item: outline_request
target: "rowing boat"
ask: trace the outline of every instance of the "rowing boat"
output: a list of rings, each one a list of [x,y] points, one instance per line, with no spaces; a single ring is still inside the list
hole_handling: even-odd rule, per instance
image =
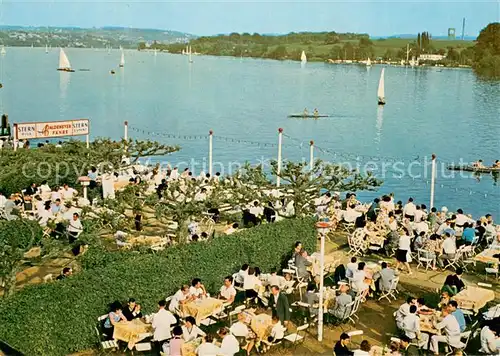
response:
[[[456,165],[454,166],[448,166],[448,170],[461,171],[465,171],[479,173],[500,173],[500,168],[488,167],[477,167],[460,165]]]
[[[292,114],[288,115],[288,118],[322,118],[329,117],[329,115],[324,115],[304,114]]]

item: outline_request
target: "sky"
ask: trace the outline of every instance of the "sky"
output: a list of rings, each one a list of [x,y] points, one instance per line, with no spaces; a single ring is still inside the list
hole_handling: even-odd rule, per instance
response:
[[[154,28],[180,31],[198,35],[210,35],[233,32],[282,33],[306,31],[326,31],[367,33],[373,36],[388,36],[396,34],[414,34],[424,31],[430,32],[433,36],[446,35],[449,27],[455,27],[457,34],[461,34],[462,18],[466,18],[465,35],[476,36],[489,22],[500,22],[500,0],[473,1],[419,0],[381,1],[377,0],[311,1],[250,1],[234,0],[216,1],[200,0],[196,1],[132,0],[0,0],[0,25],[101,27],[106,26],[117,26],[141,28]]]

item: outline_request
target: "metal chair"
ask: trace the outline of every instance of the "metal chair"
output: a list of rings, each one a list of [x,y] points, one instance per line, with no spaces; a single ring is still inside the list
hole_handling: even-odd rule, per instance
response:
[[[418,263],[417,265],[417,269],[425,264],[425,268],[426,272],[429,268],[433,268],[432,267],[433,258],[424,257],[427,256],[431,253],[430,252],[424,249],[417,249],[417,259]]]
[[[284,336],[284,340],[291,342],[292,344],[296,346],[299,342],[303,343],[305,338],[305,330],[307,330],[309,326],[309,324],[304,324],[304,325],[297,327],[297,329],[296,333],[294,333]],[[302,337],[301,332],[303,332],[303,336]]]

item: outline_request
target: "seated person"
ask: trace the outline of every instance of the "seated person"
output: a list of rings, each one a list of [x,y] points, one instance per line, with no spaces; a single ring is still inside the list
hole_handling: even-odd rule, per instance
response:
[[[226,277],[225,277],[223,286],[221,287],[219,295],[219,299],[220,299],[224,300],[226,304],[231,304],[234,302],[236,295],[237,294],[235,289],[233,286],[233,278],[232,276],[228,276]]]
[[[351,295],[348,294],[349,286],[343,283],[340,287],[340,295],[337,296],[335,306],[333,310],[329,311],[332,315],[338,319],[345,319],[350,314],[351,310],[348,306],[353,300]]]
[[[267,340],[268,343],[273,344],[277,344],[281,342],[283,340],[285,331],[286,329],[281,323],[278,316],[274,315],[272,318],[272,328],[271,333]],[[264,347],[263,351],[265,352],[267,351],[269,347]]]
[[[172,331],[173,335],[173,336],[169,343],[167,343],[163,344],[163,351],[170,356],[182,356],[182,347],[184,343],[184,341],[182,337],[183,333],[182,328],[179,326],[175,326]]]
[[[230,235],[238,231],[239,225],[238,223],[234,223],[230,225],[224,230],[224,232],[226,235]]]
[[[340,337],[340,339],[335,345],[333,350],[336,356],[353,356],[354,352],[350,351],[347,346],[350,342],[350,336],[346,333],[342,333]]]
[[[500,320],[498,317],[494,319],[486,321],[484,326],[481,330],[480,335],[481,347],[480,352],[487,354],[497,354],[500,350]]]
[[[172,313],[177,314],[181,306],[182,305],[194,300],[195,298],[189,295],[189,288],[191,288],[187,285],[183,285],[180,290],[177,291],[172,298],[169,307],[169,309]]]
[[[473,242],[476,236],[476,231],[474,228],[472,223],[466,223],[468,222],[464,223],[464,229],[462,233],[462,239],[464,244],[467,245],[472,245]]]
[[[423,298],[418,298],[416,302],[417,309],[417,313],[420,315],[431,315],[435,312],[434,311],[425,305],[425,299]]]
[[[238,337],[242,337],[247,338],[249,334],[249,332],[248,325],[245,323],[246,317],[243,313],[239,313],[238,316],[238,322],[234,323],[230,328],[230,333],[235,336]]]
[[[197,356],[208,356],[219,355],[220,353],[220,348],[213,343],[214,339],[212,335],[208,334],[203,338],[202,342],[195,351]]]
[[[246,298],[255,298],[258,296],[258,292],[261,285],[262,287],[262,283],[260,280],[255,274],[255,270],[253,267],[249,267],[248,274],[245,278],[243,285],[243,289],[245,290],[245,294]]]
[[[360,349],[359,350],[355,350],[353,355],[356,356],[366,356],[370,355],[371,346],[369,342],[367,340],[363,340],[360,345]]]
[[[114,327],[117,323],[128,320],[125,317],[122,312],[122,307],[120,301],[116,301],[111,304],[111,310],[104,322],[104,332],[108,338],[108,340],[112,340],[113,338]]]
[[[463,273],[463,269],[461,267],[457,267],[455,275],[447,275],[446,279],[442,288],[442,291],[447,291],[450,296],[453,296],[458,293],[463,289],[465,288],[465,285],[461,278],[461,277]]]
[[[438,303],[438,307],[441,308],[447,306],[450,301],[450,296],[448,291],[442,291],[441,294],[440,302]]]
[[[309,306],[309,310],[311,317],[312,318],[317,316],[318,314],[318,307],[317,303],[319,303],[319,297],[316,291],[316,287],[314,283],[310,283],[307,285],[306,294],[302,297],[304,298],[304,302],[308,304]]]
[[[409,296],[406,301],[406,303],[402,304],[396,312],[395,316],[396,324],[398,328],[399,329],[403,329],[403,320],[410,312],[410,307],[416,303],[416,298]]]
[[[205,332],[204,332],[196,325],[196,321],[194,317],[190,316],[189,316],[184,319],[185,324],[182,327],[183,334],[183,338],[185,342],[189,342],[199,337],[203,337],[206,336]]]
[[[203,284],[202,283],[201,279],[197,278],[194,278],[191,283],[191,287],[189,289],[189,295],[195,298],[203,298],[207,296],[207,293],[205,288]]]
[[[355,271],[357,270],[358,266],[357,258],[356,257],[352,257],[351,260],[351,262],[347,264],[346,271],[346,277],[352,279]]]
[[[411,340],[421,348],[426,349],[428,344],[429,338],[428,334],[424,333],[421,333],[420,328],[420,319],[417,314],[417,305],[411,305],[409,311],[409,315],[405,316],[402,323],[403,329],[404,334]]]
[[[62,273],[55,279],[58,280],[62,280],[72,275],[72,268],[68,267],[64,267],[66,268],[63,268]]]
[[[296,281],[293,279],[291,274],[289,273],[285,273],[284,276],[284,285],[283,290],[285,294],[291,295],[293,292]]]
[[[285,282],[285,278],[282,276],[277,275],[277,271],[274,267],[271,271],[270,275],[267,282],[268,282],[269,288],[274,285],[277,285],[281,290],[284,286]]]
[[[343,218],[344,222],[349,223],[353,223],[355,222],[357,218],[362,216],[362,213],[356,210],[355,211],[356,205],[353,204],[349,206],[345,212],[344,211]]]
[[[232,356],[239,352],[240,350],[239,342],[238,341],[234,336],[230,334],[228,329],[224,327],[220,329],[219,329],[217,334],[221,339],[222,340],[220,344],[220,354],[226,356]]]
[[[137,318],[142,318],[141,307],[139,304],[137,304],[134,298],[130,298],[127,305],[123,308],[122,312],[128,321],[130,321]]]
[[[358,265],[358,269],[354,274],[352,281],[352,287],[355,292],[361,293],[361,294],[365,299],[367,295],[368,295],[370,282],[367,280],[367,276],[365,270],[365,263],[361,261]]]
[[[463,311],[459,308],[458,307],[458,302],[454,300],[450,300],[448,304],[448,308],[451,313],[456,319],[458,323],[460,328],[460,332],[464,332],[466,329],[466,322],[465,317]]]
[[[245,263],[246,264],[243,264],[240,270],[235,276],[235,281],[234,279],[235,284],[240,286],[243,285],[245,277],[248,275],[249,265]]]

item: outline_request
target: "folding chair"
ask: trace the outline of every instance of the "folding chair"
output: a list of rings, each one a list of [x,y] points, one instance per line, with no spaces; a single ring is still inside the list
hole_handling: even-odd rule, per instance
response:
[[[462,260],[461,259],[461,264],[464,270],[464,271],[468,272],[467,266],[472,265],[476,268],[476,262],[473,258],[475,254],[474,250],[474,246],[470,245],[471,246],[465,246],[462,251],[463,251]]]
[[[99,328],[95,326],[94,328],[98,339],[100,348],[104,350],[110,350],[108,349],[118,350],[118,345],[116,341],[117,340],[103,340],[103,336],[105,336],[106,335],[101,332],[100,332]],[[98,317],[97,320],[99,327],[102,327],[102,322],[108,318],[108,314],[105,314]]]
[[[445,355],[447,356],[452,355],[457,353],[455,352],[459,350],[461,351],[463,355],[467,356],[467,355],[464,350],[465,350],[470,339],[472,332],[473,331],[467,331],[460,334],[460,344],[453,346],[449,345],[451,350]],[[463,339],[465,339],[465,342],[462,342]]]
[[[417,269],[425,264],[425,268],[426,272],[429,268],[433,268],[432,267],[433,258],[424,257],[427,256],[431,253],[430,252],[424,249],[417,249],[417,259],[418,263],[417,265]]]
[[[391,284],[389,290],[385,291],[382,291],[382,293],[378,300],[380,301],[381,299],[386,298],[391,304],[391,299],[388,297],[392,297],[395,301],[397,299],[395,295],[396,292],[397,294],[397,288],[399,281],[399,277],[395,277],[391,282]]]
[[[234,308],[234,310],[229,312],[229,324],[230,326],[234,323],[232,323],[232,318],[240,313],[246,309],[245,305],[241,305],[239,306]]]
[[[463,253],[463,249],[461,246],[460,248],[456,250],[456,252],[454,258],[450,260],[446,260],[447,264],[444,267],[444,269],[447,269],[448,267],[452,267],[456,270],[459,266],[460,268],[460,262],[462,258]]]
[[[309,324],[304,324],[304,325],[297,327],[297,329],[296,333],[290,334],[285,336],[284,339],[290,342],[294,345],[296,346],[299,342],[303,343],[305,338],[305,330],[307,330],[309,326]],[[303,332],[303,336],[302,337],[301,332]]]
[[[151,351],[152,349],[151,343],[149,342],[145,342],[143,343],[137,343],[135,346],[136,351],[142,352]]]

